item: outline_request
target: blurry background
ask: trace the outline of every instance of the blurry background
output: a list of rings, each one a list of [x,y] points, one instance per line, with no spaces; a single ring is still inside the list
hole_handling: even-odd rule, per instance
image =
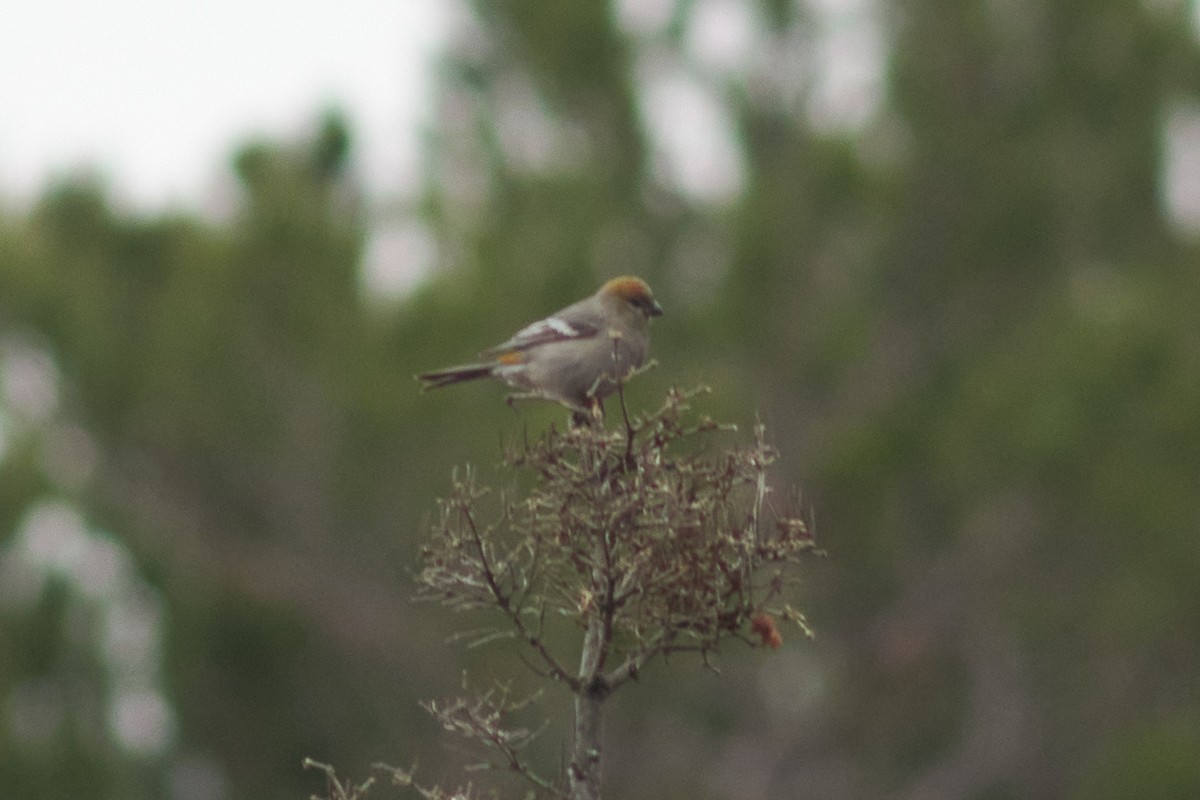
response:
[[[712,384],[702,411],[745,424],[761,416],[782,452],[779,486],[800,485],[828,558],[812,562],[799,597],[819,635],[772,653],[729,648],[717,677],[684,658],[657,667],[612,700],[606,789],[615,798],[1197,798],[1200,788],[1200,27],[1193,4],[1174,0],[613,0],[281,4],[260,0],[224,14],[142,3],[8,5],[0,77],[0,754],[0,796],[36,800],[296,800],[322,787],[299,763],[310,755],[359,777],[380,760],[453,781],[458,760],[415,702],[458,691],[460,672],[519,674],[520,665],[502,645],[469,652],[444,640],[466,622],[410,602],[416,548],[454,465],[473,461],[490,474],[504,444],[563,417],[557,409],[504,407],[500,388],[475,386],[422,397],[411,374],[460,359],[623,272],[646,276],[668,311],[654,330],[659,368],[630,387],[634,407],[656,406],[668,385]],[[552,726],[542,756],[554,771],[567,730]]]

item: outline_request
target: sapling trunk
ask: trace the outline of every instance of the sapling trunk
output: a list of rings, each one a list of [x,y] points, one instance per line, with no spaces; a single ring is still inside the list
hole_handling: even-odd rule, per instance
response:
[[[607,693],[604,685],[596,685],[580,691],[575,700],[575,710],[576,714],[573,755],[569,770],[569,797],[573,800],[599,800],[603,757],[603,703]]]
[[[593,566],[590,593],[598,601],[588,605],[584,612],[585,632],[581,649],[578,679],[576,686],[574,740],[568,778],[569,800],[600,800],[603,757],[603,704],[611,690],[603,674],[612,635],[613,595],[612,532],[604,529],[595,539],[591,548]]]

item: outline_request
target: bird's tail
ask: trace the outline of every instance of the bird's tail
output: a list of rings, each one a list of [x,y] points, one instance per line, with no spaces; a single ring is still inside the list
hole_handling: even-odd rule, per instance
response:
[[[447,368],[417,375],[417,379],[422,382],[422,390],[426,391],[466,381],[489,377],[493,374],[494,364],[472,364]]]

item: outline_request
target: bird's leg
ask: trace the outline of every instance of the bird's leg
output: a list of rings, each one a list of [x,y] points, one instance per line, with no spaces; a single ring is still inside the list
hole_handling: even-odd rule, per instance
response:
[[[589,395],[588,400],[588,412],[594,424],[602,427],[604,418],[604,408],[600,399],[593,395]]]
[[[593,427],[603,427],[604,411],[601,401],[591,394],[587,394],[586,406],[578,407],[572,406],[570,422],[572,428]]]
[[[602,383],[610,378],[609,374],[602,372],[593,382],[586,392],[585,395],[587,406],[589,409],[597,403],[596,397]]]

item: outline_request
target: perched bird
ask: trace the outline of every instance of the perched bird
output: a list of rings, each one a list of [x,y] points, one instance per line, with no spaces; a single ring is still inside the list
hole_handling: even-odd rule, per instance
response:
[[[525,327],[504,342],[479,354],[481,361],[417,375],[425,391],[479,378],[496,378],[526,393],[510,399],[538,398],[556,401],[579,413],[597,413],[601,401],[616,389],[615,377],[623,377],[644,363],[648,348],[649,318],[663,314],[648,285],[641,279],[627,276],[609,280],[593,295]]]

